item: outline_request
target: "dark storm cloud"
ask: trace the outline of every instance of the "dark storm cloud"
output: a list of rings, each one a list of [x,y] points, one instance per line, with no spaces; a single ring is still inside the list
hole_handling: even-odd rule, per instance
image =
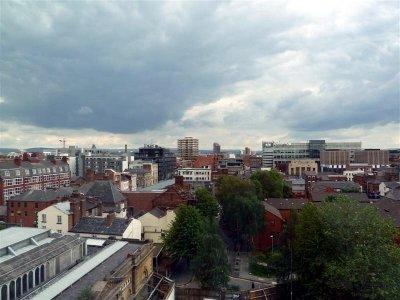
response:
[[[224,93],[229,85],[235,82],[255,78],[261,71],[254,60],[269,53],[277,52],[276,42],[267,35],[279,25],[275,20],[261,24],[240,25],[236,20],[216,15],[221,6],[213,2],[202,5],[189,5],[176,11],[168,5],[120,3],[108,3],[93,2],[86,4],[71,2],[67,4],[35,2],[2,2],[2,94],[5,100],[1,110],[1,117],[44,127],[87,128],[121,133],[134,132],[159,126],[169,120],[179,119],[185,109],[200,101],[209,101]]]
[[[272,86],[289,82],[289,91],[283,89],[280,96],[256,99],[257,107],[250,103],[247,109],[230,116],[224,117],[226,128],[243,118],[252,119],[260,107],[268,107],[268,115],[280,120],[291,130],[326,130],[367,124],[399,122],[399,92],[398,87],[399,57],[397,41],[398,31],[398,7],[390,3],[368,6],[356,20],[356,26],[344,25],[345,29],[339,27],[334,19],[319,24],[305,16],[294,13],[282,5],[273,2],[241,5],[227,2],[148,3],[142,2],[3,2],[1,6],[1,91],[0,116],[2,120],[49,128],[60,127],[70,129],[89,128],[116,133],[131,133],[160,127],[170,120],[178,122],[187,108],[240,92],[234,83],[255,81],[254,90],[263,85]],[[275,62],[276,55],[295,51],[305,59],[302,63],[294,67],[299,73],[298,79],[290,73],[294,70],[281,67],[285,61]],[[213,122],[206,119],[206,113],[180,123],[185,127],[213,127]],[[310,90],[308,86],[297,89],[304,77],[312,77],[311,84],[319,90]],[[309,27],[318,33],[308,36]],[[258,80],[267,73],[269,79]],[[272,109],[270,103],[279,103]],[[253,127],[263,127],[262,122]]]

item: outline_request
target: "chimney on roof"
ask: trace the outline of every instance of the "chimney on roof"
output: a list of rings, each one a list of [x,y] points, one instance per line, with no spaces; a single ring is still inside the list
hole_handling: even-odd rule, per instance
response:
[[[22,156],[22,160],[25,161],[30,161],[30,155],[26,152],[24,152]]]
[[[102,201],[99,201],[98,203],[97,210],[97,214],[98,216],[102,216],[103,212],[103,206]]]
[[[115,218],[115,213],[113,212],[111,213],[109,213],[106,217],[106,223],[107,227],[110,227],[112,224]]]
[[[72,226],[76,225],[78,223],[82,216],[81,213],[81,208],[79,204],[79,199],[74,198],[76,199],[70,199],[70,210],[72,213]]]
[[[124,149],[126,155],[128,152],[127,144],[125,144],[125,151]]]
[[[87,216],[86,215],[86,199],[82,197],[81,196],[80,203],[80,207],[81,217]]]
[[[22,161],[20,157],[15,157],[14,159],[14,163],[18,166],[20,166]]]
[[[177,175],[176,177],[175,175],[175,185],[178,186],[183,186],[184,184],[184,180],[183,176],[181,176]]]
[[[90,182],[90,181],[94,181],[95,179],[95,171],[91,169],[87,169],[85,173],[85,179]]]

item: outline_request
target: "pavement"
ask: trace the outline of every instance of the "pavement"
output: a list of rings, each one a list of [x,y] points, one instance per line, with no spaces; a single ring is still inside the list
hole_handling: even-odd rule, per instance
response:
[[[249,253],[240,253],[238,254],[230,251],[228,254],[229,258],[229,262],[232,268],[230,279],[230,285],[237,285],[242,290],[246,290],[250,289],[254,286],[255,289],[267,287],[272,286],[276,284],[276,278],[270,278],[260,277],[253,275],[249,272]],[[238,265],[236,269],[234,268],[235,264]]]

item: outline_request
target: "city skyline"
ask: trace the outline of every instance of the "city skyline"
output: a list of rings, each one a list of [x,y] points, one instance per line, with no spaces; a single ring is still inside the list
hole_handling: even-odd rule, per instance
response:
[[[2,147],[60,147],[59,140],[65,137],[68,145],[91,146],[117,148],[127,144],[134,148],[153,143],[174,148],[179,137],[193,136],[199,139],[201,149],[209,149],[215,141],[226,149],[244,148],[261,149],[261,141],[297,142],[316,138],[331,141],[362,141],[365,148],[400,148],[399,63],[398,32],[399,9],[397,2],[354,2],[348,3],[326,2],[323,6],[311,1],[275,2],[168,2],[155,5],[142,2],[3,2],[1,6],[1,29],[2,51],[1,59],[0,138]]]

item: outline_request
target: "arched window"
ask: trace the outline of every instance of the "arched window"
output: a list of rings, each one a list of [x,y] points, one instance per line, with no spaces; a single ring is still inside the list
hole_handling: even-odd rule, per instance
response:
[[[15,281],[11,281],[9,287],[10,300],[14,300],[16,299],[15,290]]]
[[[5,299],[9,298],[6,296],[8,296],[7,285],[4,284],[1,289],[1,299]]]
[[[28,284],[29,290],[33,288],[33,271],[30,271],[28,277]]]
[[[19,297],[21,296],[21,281],[22,283],[21,277],[19,277],[16,282],[16,296]]]
[[[26,293],[28,289],[27,276],[27,274],[24,274],[22,278],[22,281],[23,293]]]
[[[45,269],[43,264],[40,268],[40,281],[41,283],[44,282],[45,278]]]
[[[40,274],[40,270],[38,266],[35,270],[35,286],[39,285],[40,276],[39,272]]]

